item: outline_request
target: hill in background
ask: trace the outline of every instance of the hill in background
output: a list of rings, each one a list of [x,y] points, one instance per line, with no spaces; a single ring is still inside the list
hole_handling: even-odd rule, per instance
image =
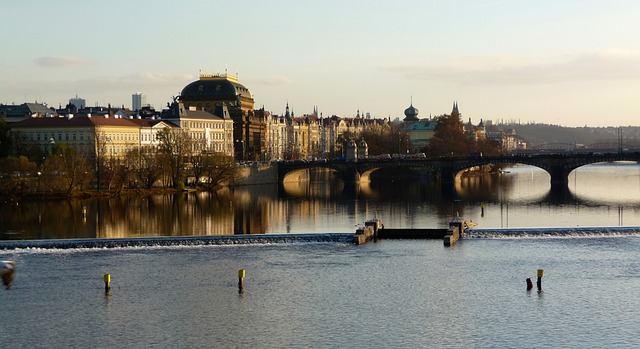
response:
[[[546,144],[555,144],[560,143],[589,145],[601,143],[617,143],[621,134],[622,145],[635,146],[640,145],[640,127],[635,126],[617,127],[569,127],[545,124],[523,124],[510,123],[506,124],[496,124],[489,127],[487,131],[494,131],[498,130],[503,131],[515,130],[517,135],[526,141],[530,147],[534,147]]]

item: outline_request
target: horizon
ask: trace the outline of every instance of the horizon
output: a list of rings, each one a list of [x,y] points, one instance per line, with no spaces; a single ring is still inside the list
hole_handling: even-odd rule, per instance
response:
[[[575,127],[611,127],[639,125],[640,103],[633,93],[640,85],[640,46],[634,35],[640,28],[633,15],[640,9],[640,3],[624,0],[521,3],[513,0],[462,1],[441,3],[437,1],[406,1],[395,4],[328,1],[303,5],[289,0],[269,4],[255,1],[221,5],[199,0],[178,5],[164,1],[111,2],[86,4],[68,0],[54,1],[11,2],[4,5],[8,17],[1,23],[5,53],[0,61],[0,104],[19,104],[37,101],[55,107],[66,104],[76,96],[85,99],[88,106],[109,104],[131,108],[131,95],[141,91],[153,107],[160,110],[189,83],[198,79],[200,73],[231,73],[254,94],[255,106],[282,116],[287,103],[296,115],[311,114],[315,106],[325,116],[353,117],[358,113],[376,118],[404,118],[404,111],[410,104],[419,110],[419,119],[450,113],[454,101],[459,105],[463,120],[516,120],[522,124],[534,123]]]

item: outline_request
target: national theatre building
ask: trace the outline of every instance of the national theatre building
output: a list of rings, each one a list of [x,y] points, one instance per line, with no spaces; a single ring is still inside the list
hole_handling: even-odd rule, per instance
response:
[[[233,121],[233,140],[236,159],[244,159],[259,160],[265,149],[265,133],[266,127],[263,113],[257,113],[254,109],[254,99],[252,93],[244,86],[238,82],[238,77],[226,73],[224,74],[200,74],[200,79],[191,83],[184,87],[179,97],[181,104],[188,110],[199,110],[208,112],[213,114],[225,107]]]

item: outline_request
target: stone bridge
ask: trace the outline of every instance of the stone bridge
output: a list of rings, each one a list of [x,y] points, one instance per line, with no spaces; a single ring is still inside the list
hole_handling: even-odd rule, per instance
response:
[[[432,180],[438,180],[445,184],[453,183],[457,175],[463,170],[482,165],[497,164],[524,164],[539,167],[549,173],[552,187],[565,187],[568,183],[568,176],[573,170],[582,166],[595,163],[619,161],[640,161],[640,152],[616,152],[614,153],[568,153],[546,154],[512,154],[500,156],[493,156],[461,158],[407,159],[373,160],[360,160],[356,162],[334,161],[318,161],[314,162],[294,161],[279,163],[278,168],[278,178],[279,182],[285,181],[287,176],[296,171],[313,168],[327,168],[335,171],[345,182],[356,182],[374,171],[386,168],[393,168],[413,171],[419,176]]]

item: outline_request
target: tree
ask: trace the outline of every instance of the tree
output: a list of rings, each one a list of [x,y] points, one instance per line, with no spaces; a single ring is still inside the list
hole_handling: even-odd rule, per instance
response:
[[[233,158],[234,157],[227,156],[223,154],[207,154],[203,156],[202,167],[202,181],[207,189],[212,190],[226,182],[229,182],[235,178],[239,174],[239,169]]]
[[[36,163],[28,160],[26,156],[15,157],[11,157],[0,158],[0,189],[3,193],[14,192],[18,189],[23,193],[27,186],[27,178],[33,177],[37,168]]]
[[[9,156],[11,147],[10,136],[10,130],[6,121],[4,118],[0,117],[0,158],[3,158]]]
[[[25,135],[18,131],[12,131],[5,137],[7,138],[0,141],[7,145],[4,151],[9,155],[18,157],[21,156],[26,156],[30,160],[40,163],[44,154],[39,146]]]
[[[185,183],[188,157],[192,149],[192,140],[187,131],[180,129],[172,129],[166,128],[158,133],[157,137],[159,141],[159,151],[162,159],[168,170],[170,177],[170,183],[173,188],[182,189]]]
[[[97,190],[100,191],[101,189],[101,180],[104,176],[104,170],[106,166],[107,156],[107,143],[111,139],[103,132],[96,130],[94,135],[95,143],[95,170],[97,182]]]
[[[460,157],[467,156],[469,152],[469,145],[470,141],[464,131],[464,126],[459,116],[445,115],[437,117],[437,124],[434,131],[434,135],[429,142],[428,151],[429,155],[435,157],[439,156],[454,157]]]
[[[128,169],[128,174],[127,178],[129,187],[142,187],[150,190],[156,182],[162,177],[163,169],[157,148],[149,146],[145,146],[140,149],[140,151],[134,150],[128,151],[125,158],[125,165]]]
[[[85,184],[90,178],[91,167],[88,162],[86,156],[77,153],[75,149],[65,143],[56,144],[50,156],[47,157],[43,165],[43,173],[52,190],[55,191],[70,193],[75,189]]]
[[[384,154],[405,153],[410,149],[410,141],[408,133],[404,129],[402,124],[387,124],[383,125],[374,125],[362,132],[361,137],[368,144],[369,154],[374,155]]]

